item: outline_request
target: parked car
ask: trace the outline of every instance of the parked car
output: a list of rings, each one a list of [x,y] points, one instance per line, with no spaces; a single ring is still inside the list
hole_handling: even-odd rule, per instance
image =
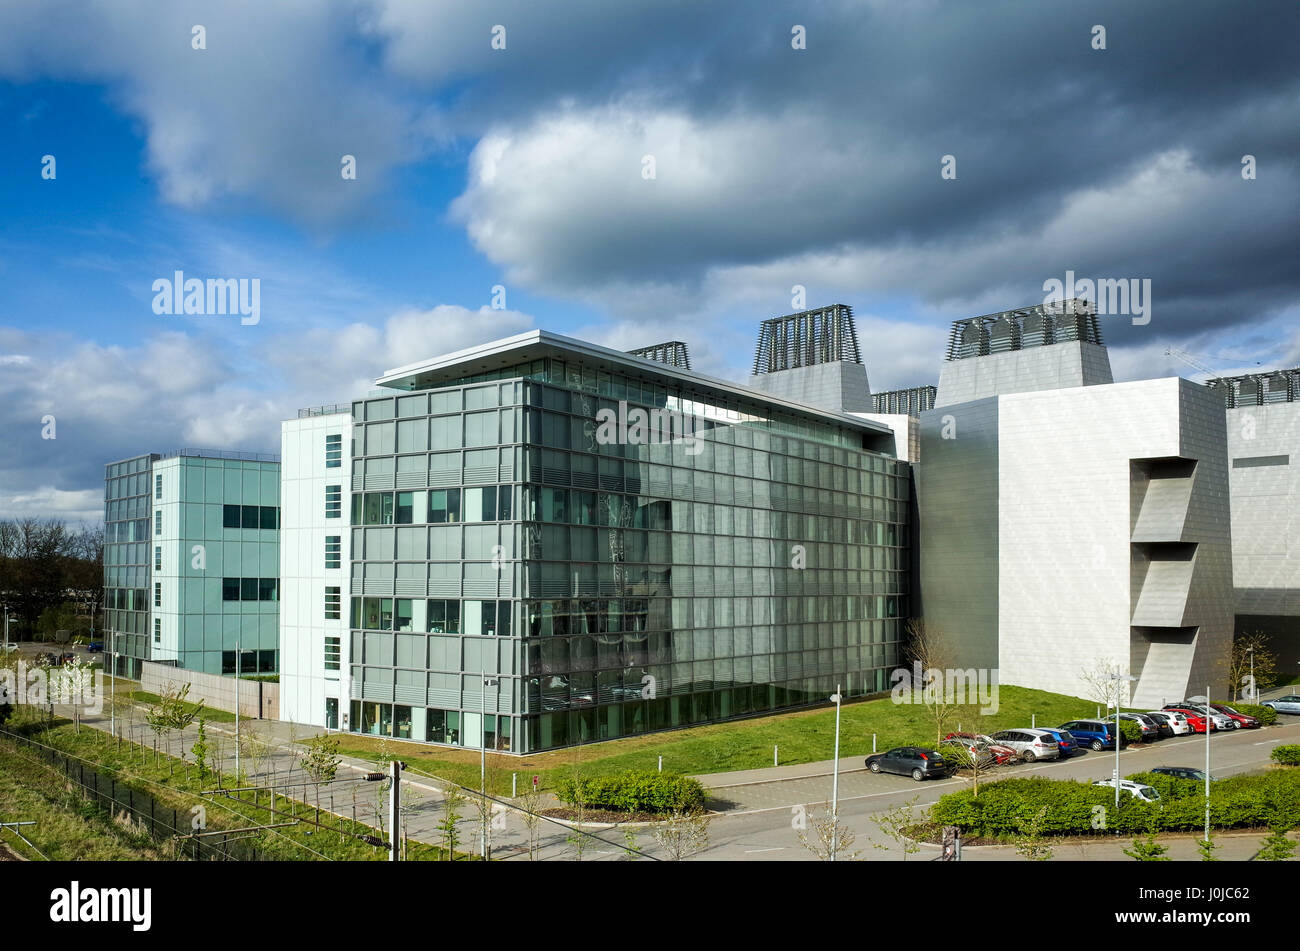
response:
[[[1294,695],[1287,695],[1270,700],[1264,701],[1262,705],[1267,706],[1280,713],[1295,714],[1300,714],[1300,696]]]
[[[1203,783],[1205,779],[1205,774],[1203,770],[1191,767],[1159,766],[1148,770],[1153,773],[1170,776],[1174,778],[1192,780]],[[1211,774],[1210,778],[1213,783],[1215,777]]]
[[[1164,734],[1174,736],[1190,734],[1192,729],[1185,715],[1174,711],[1151,711],[1146,714],[1158,723],[1162,728],[1162,734],[1166,729],[1170,732]]]
[[[1226,716],[1236,722],[1239,728],[1260,728],[1262,725],[1258,718],[1246,714],[1242,714],[1226,704],[1211,703],[1210,707],[1217,712]]]
[[[1065,759],[1070,757],[1077,753],[1083,752],[1074,738],[1069,732],[1062,728],[1036,728],[1042,732],[1053,736],[1058,744],[1060,758]]]
[[[867,757],[865,761],[866,767],[875,773],[887,772],[903,775],[909,775],[918,782],[928,778],[942,778],[951,772],[951,766],[940,753],[932,749],[917,747],[899,747]]]
[[[1160,801],[1160,794],[1154,787],[1128,780],[1119,780],[1119,790],[1150,803],[1154,803]],[[1114,779],[1094,781],[1093,786],[1114,788],[1117,783]]]
[[[1095,751],[1115,748],[1115,727],[1113,723],[1097,720],[1074,720],[1061,725],[1061,728],[1067,730],[1078,741],[1080,746],[1086,746]],[[1122,748],[1123,742],[1122,737],[1120,741]]]
[[[994,741],[1015,750],[1021,760],[1027,763],[1042,759],[1059,759],[1061,755],[1058,742],[1053,736],[1034,728],[1019,728],[1017,729],[1000,731],[991,736]]]
[[[1143,742],[1153,741],[1160,738],[1160,732],[1158,726],[1148,717],[1142,714],[1134,713],[1120,713],[1118,717],[1122,720],[1127,720],[1137,723],[1141,729]]]
[[[1162,708],[1167,711],[1180,713],[1184,715],[1193,733],[1206,733],[1206,718],[1203,713],[1186,706],[1175,704]],[[1214,729],[1213,723],[1210,729]]]
[[[1171,705],[1179,709],[1192,711],[1202,717],[1209,716],[1214,730],[1225,730],[1238,729],[1240,725],[1227,716],[1216,711],[1207,709],[1203,703],[1195,700],[1184,700]]]
[[[961,738],[982,743],[994,757],[997,765],[1001,765],[1018,759],[1019,755],[1016,750],[995,741],[989,736],[985,734],[977,734],[966,732],[954,732],[947,735],[945,739]]]
[[[997,761],[986,745],[978,741],[970,741],[960,738],[944,739],[940,744],[941,753],[947,748],[954,750],[945,759],[951,763],[954,769],[967,764],[970,757],[974,758],[979,768],[983,769],[996,765]]]
[[[104,648],[103,641],[90,641],[87,646],[86,649],[88,653],[95,653],[102,652]]]

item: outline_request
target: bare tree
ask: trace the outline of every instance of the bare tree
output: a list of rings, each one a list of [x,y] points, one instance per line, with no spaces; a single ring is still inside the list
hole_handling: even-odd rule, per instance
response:
[[[1112,657],[1103,657],[1097,659],[1080,671],[1079,678],[1084,686],[1086,697],[1098,704],[1109,706],[1122,698],[1119,691],[1120,683],[1116,678],[1123,676],[1124,671],[1119,662]]]
[[[656,840],[667,854],[670,860],[681,861],[707,848],[709,841],[709,816],[702,811],[688,812],[674,811],[670,816],[657,824],[653,833]]]
[[[910,702],[924,704],[936,722],[936,744],[942,739],[945,725],[958,699],[947,688],[944,674],[954,666],[954,651],[950,641],[942,632],[928,625],[920,617],[907,621],[906,630],[908,636],[905,656],[915,667],[919,667],[922,683],[915,683],[914,672],[908,672],[912,680]]]
[[[919,851],[920,843],[908,835],[921,818],[914,814],[913,810],[919,798],[919,794],[898,807],[871,815],[871,818],[881,832],[902,849],[905,862],[908,855]],[[890,848],[889,844],[873,843],[875,848],[886,850]]]
[[[530,860],[536,860],[537,852],[539,827],[541,819],[539,811],[545,795],[530,782],[516,801],[522,811],[522,819],[527,830],[529,855]]]
[[[1254,696],[1244,696],[1251,693],[1250,688],[1265,689],[1273,685],[1277,677],[1277,655],[1269,649],[1270,642],[1267,636],[1258,631],[1251,634],[1238,634],[1234,639],[1230,656],[1227,661],[1228,671],[1232,700],[1244,699],[1254,703]],[[1253,685],[1250,680],[1253,673],[1254,679]]]
[[[834,815],[829,802],[823,804],[820,816],[815,810],[807,816],[810,830],[799,831],[798,836],[800,843],[820,860],[827,861],[834,855],[836,860],[854,860],[861,854],[861,850],[851,850],[857,835],[847,828],[839,816]]]
[[[179,686],[169,682],[162,688],[159,701],[149,707],[146,713],[146,721],[152,731],[168,745],[167,749],[170,755],[169,738],[172,732],[182,733],[200,714],[204,706],[203,701],[194,706],[186,701],[191,685],[186,684]],[[182,742],[181,761],[185,761],[184,747]]]

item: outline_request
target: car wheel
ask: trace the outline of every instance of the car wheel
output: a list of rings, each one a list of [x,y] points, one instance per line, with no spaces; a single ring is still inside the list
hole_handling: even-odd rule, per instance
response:
[[[1099,740],[1094,740],[1091,744],[1091,748],[1095,751],[1102,751],[1104,748],[1104,744]]]
[[[919,782],[924,780],[925,775],[921,769],[915,768],[911,774],[913,779]]]
[[[874,773],[878,773],[882,770],[878,761],[873,761],[870,765],[870,770]]]
[[[1035,762],[1036,758],[1035,754],[1031,751],[1027,750],[1022,754],[1021,760],[1025,763],[1030,763]]]

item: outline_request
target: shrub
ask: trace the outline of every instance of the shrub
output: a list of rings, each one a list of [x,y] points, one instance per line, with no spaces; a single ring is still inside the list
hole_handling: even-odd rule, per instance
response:
[[[1144,740],[1140,724],[1132,720],[1120,719],[1120,733],[1122,738],[1125,743],[1140,743]]]
[[[1235,703],[1231,706],[1240,713],[1257,718],[1264,725],[1272,725],[1277,722],[1278,712],[1270,707],[1262,705],[1243,703]]]
[[[1276,762],[1282,765],[1289,766],[1300,766],[1300,744],[1288,744],[1279,746],[1274,748],[1271,754],[1271,758]]]
[[[1201,796],[1204,792],[1204,783],[1193,780],[1179,778],[1163,774],[1150,772],[1141,772],[1125,777],[1129,780],[1151,786],[1157,790],[1163,800],[1173,800]]]
[[[561,801],[574,805],[580,798],[586,807],[632,812],[668,813],[673,812],[693,813],[702,809],[705,797],[704,787],[699,781],[678,774],[649,771],[626,771],[621,773],[583,778],[579,784],[571,775],[560,779],[556,792]]]
[[[1136,774],[1161,792],[1162,801],[1155,805],[1121,794],[1119,809],[1114,807],[1114,789],[1068,780],[1054,780],[1043,777],[1011,778],[982,785],[977,799],[969,789],[944,795],[931,809],[931,820],[940,825],[957,825],[970,835],[1012,835],[1043,806],[1049,807],[1043,831],[1048,835],[1087,834],[1098,831],[1093,822],[1104,818],[1106,830],[1126,834],[1146,834],[1153,831],[1198,831],[1204,826],[1205,800],[1200,789],[1193,792],[1186,781]],[[1256,828],[1300,825],[1300,769],[1223,779],[1213,784],[1211,798],[1211,825],[1215,828]]]

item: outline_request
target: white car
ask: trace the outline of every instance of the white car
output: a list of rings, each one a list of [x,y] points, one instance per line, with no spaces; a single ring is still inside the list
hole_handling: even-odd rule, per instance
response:
[[[1060,758],[1060,749],[1058,741],[1048,733],[1032,728],[1017,728],[1019,729],[999,731],[991,736],[993,743],[1009,747],[1015,751],[1023,762],[1029,763],[1039,760],[1054,760]]]
[[[1158,716],[1164,719],[1167,724],[1171,727],[1175,735],[1181,735],[1188,734],[1193,732],[1192,728],[1185,715],[1174,711],[1149,711],[1148,716]]]
[[[1157,790],[1151,786],[1127,780],[1119,780],[1120,791],[1125,792],[1148,803],[1154,803],[1160,801],[1160,796]],[[1092,785],[1112,788],[1116,786],[1115,779],[1095,781]]]

